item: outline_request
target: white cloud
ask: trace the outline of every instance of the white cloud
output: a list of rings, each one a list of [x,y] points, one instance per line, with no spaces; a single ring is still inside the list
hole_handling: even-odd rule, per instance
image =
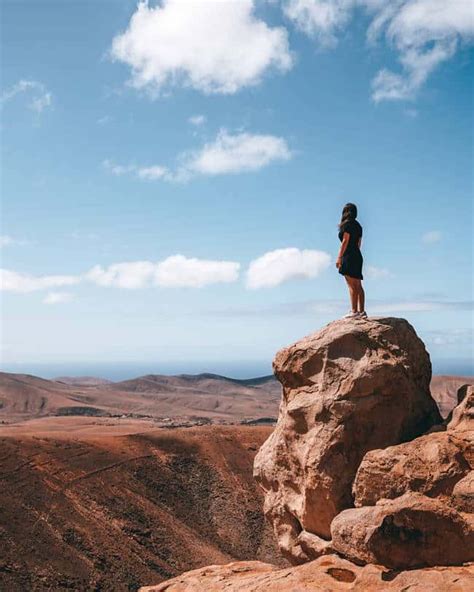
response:
[[[147,167],[139,167],[137,170],[137,176],[141,179],[151,180],[164,179],[168,178],[169,172],[167,168],[159,165],[154,165]]]
[[[385,268],[380,268],[373,266],[370,266],[370,265],[366,267],[366,271],[365,273],[368,278],[373,279],[384,279],[388,278],[392,276],[391,272],[387,269]]]
[[[147,89],[154,97],[164,92],[167,88],[179,86],[190,87],[208,94],[212,93],[231,94],[243,88],[258,84],[266,72],[272,69],[287,71],[292,67],[293,61],[288,45],[287,31],[282,27],[270,27],[254,15],[254,0],[241,0],[237,1],[221,0],[210,2],[199,0],[165,0],[159,5],[151,8],[146,0],[139,3],[125,32],[117,35],[113,40],[110,52],[111,57],[130,66],[132,73],[130,84],[137,89]]]
[[[80,283],[80,277],[69,275],[52,275],[34,276],[22,273],[4,269],[0,269],[0,290],[14,292],[26,293],[56,287],[70,286]]]
[[[25,80],[23,79],[13,85],[3,93],[0,99],[1,103],[3,104],[11,100],[20,94],[27,93],[31,93],[31,99],[27,106],[30,109],[38,113],[42,113],[44,110],[52,105],[52,93],[40,82],[32,80]]]
[[[337,44],[337,35],[347,24],[357,8],[365,10],[371,19],[367,34],[368,43],[375,43],[383,36],[388,44],[396,50],[402,67],[400,73],[383,68],[377,74],[372,83],[372,98],[376,103],[385,100],[412,100],[429,76],[439,65],[448,60],[455,54],[461,42],[471,42],[474,36],[474,20],[472,0],[286,0],[283,9],[287,17],[294,21],[295,25],[317,41],[323,47]]]
[[[194,258],[187,258],[181,255],[174,255],[157,264],[155,279],[155,283],[160,286],[169,287],[202,287],[206,285],[217,283],[229,283],[237,281],[239,276],[240,264],[236,262],[228,261],[220,261],[206,260]]]
[[[421,48],[406,48],[399,58],[405,71],[400,74],[386,69],[381,69],[372,82],[372,97],[375,103],[385,100],[408,100],[413,98],[432,72],[440,63],[449,59],[454,55],[456,47],[456,40],[448,40],[444,42],[438,42],[425,51]]]
[[[422,235],[422,242],[426,244],[433,244],[440,241],[442,238],[442,233],[439,231],[433,230],[427,232]]]
[[[225,129],[221,129],[214,141],[205,145],[202,149],[189,155],[189,159],[184,166],[185,170],[194,173],[212,175],[258,170],[277,160],[288,160],[293,156],[284,139],[271,135],[241,133],[233,135],[228,133]]]
[[[322,251],[310,250],[301,250],[297,248],[285,248],[268,252],[250,263],[247,273],[247,287],[250,289],[258,289],[264,287],[274,287],[289,280],[296,279],[306,279],[315,278],[330,265],[331,259],[330,255]]]
[[[90,271],[85,274],[84,278],[100,286],[133,289],[145,288],[153,284],[164,287],[202,287],[209,284],[234,282],[238,279],[240,264],[235,262],[206,260],[195,258],[187,258],[181,255],[174,255],[156,263],[148,261],[129,262],[113,264],[105,268],[99,265],[94,266]]]
[[[177,157],[179,165],[174,171],[162,165],[141,166],[133,165],[119,165],[108,159],[104,160],[102,164],[105,169],[113,175],[120,176],[127,174],[133,174],[140,179],[153,180],[163,180],[171,182],[179,182],[186,181],[197,175],[217,175],[256,171],[276,161],[287,161],[292,157],[292,153],[287,144],[285,139],[271,135],[243,133],[231,134],[222,128],[214,140],[206,144],[200,149],[183,153]]]
[[[108,287],[112,286],[129,289],[137,289],[145,287],[149,284],[155,271],[155,265],[148,261],[138,261],[134,262],[129,262],[113,264],[106,268],[99,265],[94,266],[90,271],[85,274],[85,279],[95,283],[98,285]]]
[[[102,165],[107,171],[116,176],[121,176],[136,171],[138,168],[134,165],[130,165],[122,166],[124,165],[119,165],[115,163],[109,159],[105,159],[102,163]]]
[[[66,292],[50,292],[43,298],[43,303],[48,304],[54,304],[70,302],[74,299],[73,294]]]
[[[442,63],[450,59],[456,51],[461,41],[470,41],[474,35],[474,20],[472,0],[406,0],[398,3],[394,9],[393,3],[381,3],[376,20],[369,32],[370,39],[376,39],[384,28],[386,39],[399,53],[402,70],[400,74],[384,69],[380,71],[373,82],[373,98],[376,103],[382,100],[401,100],[413,98],[432,72]]]
[[[129,165],[121,165],[114,162],[110,159],[105,159],[102,163],[103,168],[114,176],[121,176],[129,174],[133,174],[138,178],[144,180],[156,180],[160,179],[169,180],[174,180],[173,174],[165,167],[160,165],[138,166],[133,164]]]
[[[206,117],[203,115],[196,115],[192,116],[188,119],[189,123],[195,126],[199,126],[204,124],[206,120]]]
[[[354,3],[354,0],[287,0],[283,5],[283,10],[286,16],[295,23],[297,27],[311,37],[317,40],[320,45],[328,47],[333,46],[337,43],[336,33],[349,21]]]

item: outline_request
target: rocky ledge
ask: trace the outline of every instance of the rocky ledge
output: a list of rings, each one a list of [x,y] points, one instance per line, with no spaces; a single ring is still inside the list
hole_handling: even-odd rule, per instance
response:
[[[431,365],[427,351],[411,325],[403,319],[379,318],[360,320],[339,320],[277,353],[273,369],[284,390],[277,425],[254,459],[254,475],[265,494],[264,511],[273,528],[281,553],[295,566],[282,569],[257,562],[236,562],[223,566],[212,566],[193,571],[146,590],[152,592],[272,591],[335,590],[407,590],[413,586],[418,590],[466,591],[474,589],[474,472],[474,387],[461,387],[457,406],[444,424],[430,393]]]

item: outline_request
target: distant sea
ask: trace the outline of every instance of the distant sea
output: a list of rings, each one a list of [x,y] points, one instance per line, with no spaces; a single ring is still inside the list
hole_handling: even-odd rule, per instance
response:
[[[211,373],[239,379],[247,379],[272,374],[271,361],[255,361],[225,362],[221,361],[199,362],[174,362],[88,362],[66,363],[28,363],[0,364],[1,371],[29,374],[46,378],[53,378],[61,376],[93,376],[116,381],[133,378],[149,374],[163,374],[167,375]],[[459,375],[470,376],[474,375],[474,365],[471,359],[445,359],[432,359],[433,374]]]

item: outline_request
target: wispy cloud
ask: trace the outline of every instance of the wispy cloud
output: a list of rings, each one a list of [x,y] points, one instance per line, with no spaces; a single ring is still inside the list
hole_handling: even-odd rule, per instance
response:
[[[20,95],[26,93],[30,95],[30,99],[27,105],[29,109],[39,114],[52,105],[52,93],[47,89],[43,83],[33,80],[25,80],[23,79],[13,85],[3,92],[0,99],[1,104],[5,104]]]
[[[377,43],[382,37],[398,53],[401,69],[398,73],[383,67],[372,81],[372,98],[375,103],[387,101],[412,100],[436,68],[454,55],[462,42],[470,43],[474,37],[474,23],[471,0],[284,0],[283,9],[286,15],[298,28],[311,37],[322,47],[332,47],[337,44],[339,34],[347,25],[358,8],[368,13],[370,20],[367,35],[369,45]]]
[[[138,89],[146,89],[153,98],[176,86],[190,87],[207,94],[232,94],[243,88],[259,84],[269,70],[286,71],[292,67],[293,59],[288,46],[287,30],[282,27],[270,27],[254,13],[254,0],[240,0],[236,2],[204,2],[200,0],[166,0],[158,6],[149,6],[148,2],[140,2],[125,31],[113,39],[110,54],[112,59],[123,62],[131,68],[130,85]]]
[[[402,70],[398,73],[384,68],[378,73],[373,82],[373,101],[378,102],[385,100],[412,100],[431,74],[439,65],[448,60],[455,54],[461,41],[471,41],[474,34],[474,23],[471,0],[408,0],[397,3],[381,2],[369,32],[371,40],[377,39],[384,29],[387,42],[398,51]]]
[[[148,261],[137,261],[133,262],[118,263],[105,267],[98,265],[95,266],[85,274],[84,278],[89,281],[101,286],[108,287],[114,286],[115,287],[130,289],[137,289],[146,287],[150,282],[153,276],[155,269],[155,264]]]
[[[444,329],[428,331],[424,333],[427,343],[436,346],[468,345],[474,345],[474,330],[471,328],[463,328],[459,329]]]
[[[57,304],[70,302],[74,299],[74,295],[69,292],[56,292],[48,292],[44,298],[42,303],[49,304]]]
[[[105,159],[102,163],[103,168],[107,171],[113,175],[120,176],[131,173],[138,171],[136,165],[120,165],[115,163],[109,159]]]
[[[195,126],[199,126],[203,125],[206,121],[206,117],[201,114],[197,114],[199,115],[194,115],[189,118],[188,120],[191,125]]]
[[[140,179],[153,180],[163,179],[167,180],[171,178],[169,170],[165,167],[157,165],[145,167],[138,167],[136,170],[137,175]]]
[[[426,244],[432,244],[438,242],[442,239],[442,234],[441,232],[436,230],[432,230],[427,232],[422,235],[422,242]]]
[[[384,268],[380,268],[375,266],[368,265],[365,272],[365,276],[370,279],[386,279],[392,277],[392,273],[388,269]]]
[[[103,167],[112,174],[117,176],[132,174],[140,179],[149,180],[162,180],[170,182],[182,182],[187,181],[197,176],[213,176],[257,171],[277,161],[286,161],[292,158],[292,152],[283,138],[267,134],[259,134],[243,133],[231,134],[226,129],[221,129],[214,140],[205,144],[199,149],[186,152],[177,157],[179,164],[173,171],[165,166],[158,164],[148,166],[128,165],[119,165],[109,159],[103,160]]]
[[[272,305],[265,305],[257,307],[234,307],[209,310],[206,314],[227,317],[263,317],[267,316],[274,317],[287,317],[291,316],[300,317],[319,315],[325,317],[329,316],[335,318],[347,312],[348,302],[344,299],[326,299],[320,300],[298,301]],[[411,300],[371,300],[368,304],[367,308],[369,316],[378,316],[411,313],[425,313],[443,311],[455,311],[459,312],[470,311],[474,309],[474,301]]]
[[[46,275],[36,276],[4,269],[0,269],[0,290],[12,292],[26,293],[57,287],[70,286],[78,284],[81,280],[80,276],[68,275]]]
[[[337,33],[348,23],[355,0],[285,0],[283,3],[283,9],[284,13],[296,26],[299,29],[318,42],[318,44],[324,47],[334,47],[337,43]]]
[[[274,287],[290,280],[299,279],[308,279],[315,278],[330,265],[331,259],[330,255],[322,251],[310,250],[301,250],[297,248],[285,248],[268,252],[251,262],[248,269],[246,284],[249,289],[257,289],[267,287]]]
[[[24,239],[19,239],[12,237],[8,235],[0,235],[0,248],[17,245],[18,246],[22,246],[27,245],[29,241],[28,241]]]
[[[102,126],[106,125],[112,121],[112,117],[108,115],[105,115],[97,120],[97,124],[101,126]]]

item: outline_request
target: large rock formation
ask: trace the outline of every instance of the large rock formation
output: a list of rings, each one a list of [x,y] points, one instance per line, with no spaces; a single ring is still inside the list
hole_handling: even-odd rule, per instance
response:
[[[254,476],[265,491],[265,514],[272,524],[281,551],[294,565],[285,569],[259,562],[236,562],[221,566],[213,565],[186,573],[154,587],[142,588],[143,592],[299,592],[374,591],[465,592],[474,589],[474,387],[461,387],[457,406],[444,425],[429,391],[431,368],[427,351],[411,326],[403,319],[386,318],[366,320],[339,320],[278,353],[273,368],[284,388],[277,426],[255,457]]]
[[[342,319],[278,352],[274,361],[274,371],[284,388],[276,429],[262,447],[255,460],[254,475],[265,491],[264,513],[272,522],[281,552],[293,563],[306,562],[330,550],[331,522],[342,510],[353,506],[352,485],[357,470],[365,454],[369,451],[413,439],[441,420],[436,404],[430,395],[431,364],[424,345],[406,320],[392,318],[364,320]]]

